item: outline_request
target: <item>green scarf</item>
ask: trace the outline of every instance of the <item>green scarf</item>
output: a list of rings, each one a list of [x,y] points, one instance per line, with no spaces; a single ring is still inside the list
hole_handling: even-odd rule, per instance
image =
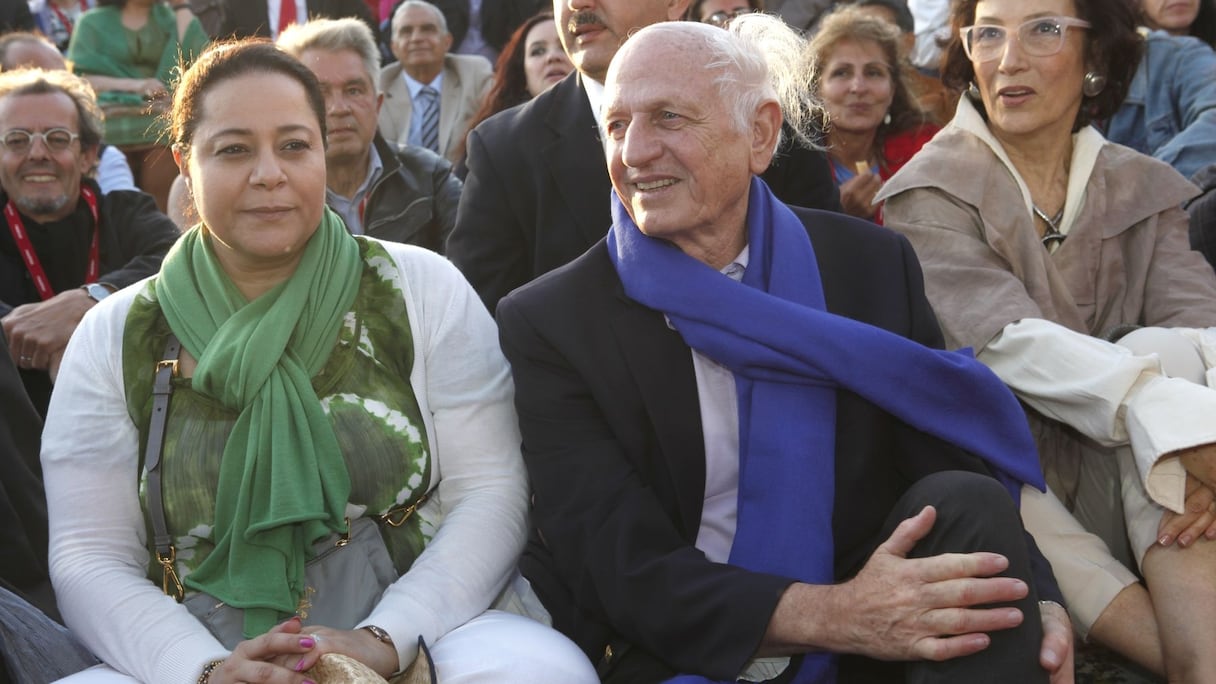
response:
[[[283,283],[249,303],[221,267],[201,226],[187,232],[166,256],[156,283],[156,294],[169,325],[197,361],[191,387],[240,413],[224,450],[217,491],[213,551],[186,579],[184,583],[245,611],[245,637],[259,636],[295,609],[305,588],[305,563],[313,542],[346,529],[345,512],[351,482],[334,432],[309,380],[323,367],[335,343],[342,320],[354,301],[362,269],[359,247],[336,214],[326,208],[321,223],[305,249],[296,271]]]

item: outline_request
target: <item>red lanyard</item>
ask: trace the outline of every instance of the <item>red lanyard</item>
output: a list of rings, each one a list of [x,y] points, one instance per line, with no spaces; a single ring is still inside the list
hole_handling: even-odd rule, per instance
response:
[[[33,247],[23,222],[11,198],[5,206],[4,211],[12,236],[42,300],[48,300],[55,295],[39,259]],[[99,247],[99,220],[98,201],[94,192],[89,187],[81,187],[81,194],[89,208],[93,219],[93,233],[84,283],[89,284],[97,281],[100,266]]]
[[[74,23],[59,7],[54,4],[54,0],[47,0],[51,8],[70,37],[74,27]]]

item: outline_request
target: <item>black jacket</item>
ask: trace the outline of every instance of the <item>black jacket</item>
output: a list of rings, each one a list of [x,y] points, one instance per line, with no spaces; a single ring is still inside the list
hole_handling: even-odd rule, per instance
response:
[[[383,172],[369,193],[364,216],[364,232],[369,236],[385,240],[417,245],[442,253],[447,239],[455,224],[462,183],[453,173],[450,162],[428,149],[412,146],[393,148],[378,133],[373,142],[383,165]]]

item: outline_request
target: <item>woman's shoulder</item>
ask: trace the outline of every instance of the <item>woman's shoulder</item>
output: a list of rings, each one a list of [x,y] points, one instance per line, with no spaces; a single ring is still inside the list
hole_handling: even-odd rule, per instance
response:
[[[1127,217],[1129,221],[1135,222],[1164,211],[1176,208],[1200,193],[1199,189],[1170,165],[1157,159],[1116,143],[1105,141],[1098,154],[1088,185],[1089,192],[1100,195],[1108,215]]]
[[[876,197],[875,203],[907,191],[922,188],[935,188],[974,203],[982,199],[987,186],[987,178],[992,169],[999,166],[999,162],[986,143],[970,132],[955,126],[948,126],[930,135],[920,148],[883,186]]]

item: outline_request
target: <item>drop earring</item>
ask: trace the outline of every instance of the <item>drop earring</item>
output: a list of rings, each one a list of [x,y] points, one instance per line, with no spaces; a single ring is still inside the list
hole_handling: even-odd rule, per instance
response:
[[[966,91],[967,96],[974,101],[978,101],[982,98],[980,92],[974,81],[971,81]]]
[[[1093,98],[1099,95],[1104,89],[1107,83],[1106,76],[1095,71],[1091,71],[1085,74],[1083,81],[1083,94],[1087,97]]]
[[[890,125],[892,118],[890,112],[887,112],[884,117],[882,121],[883,125]]]

